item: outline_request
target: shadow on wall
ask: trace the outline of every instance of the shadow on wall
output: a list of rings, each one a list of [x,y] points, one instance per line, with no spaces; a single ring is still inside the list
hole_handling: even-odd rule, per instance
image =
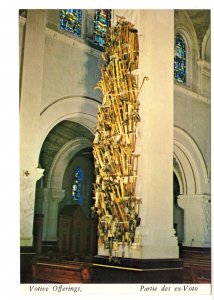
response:
[[[91,47],[91,51],[94,52],[98,53],[100,52],[100,57],[98,57],[99,54],[97,56],[88,54],[86,55],[86,59],[84,64],[84,68],[85,72],[80,80],[79,84],[81,85],[84,84],[85,91],[85,95],[100,102],[102,102],[102,94],[100,90],[95,88],[98,82],[101,78],[101,73],[100,69],[103,64],[103,61],[101,55],[102,51],[98,50],[94,50]]]

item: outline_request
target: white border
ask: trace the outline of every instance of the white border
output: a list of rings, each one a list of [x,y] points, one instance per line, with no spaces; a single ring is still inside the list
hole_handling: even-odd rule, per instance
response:
[[[27,8],[41,8],[48,9],[61,8],[71,6],[74,8],[100,8],[159,9],[212,9],[213,1],[209,0],[183,0],[175,1],[171,0],[165,1],[152,0],[148,1],[143,0],[119,1],[110,0],[106,1],[96,0],[76,0],[72,1],[66,0],[9,0],[1,2],[1,36],[1,87],[1,116],[0,120],[1,136],[1,213],[0,221],[1,239],[0,255],[1,259],[1,293],[4,299],[22,299],[31,298],[31,294],[27,296],[20,293],[19,274],[20,265],[19,256],[19,182],[18,176],[19,172],[19,117],[18,113],[19,109],[18,105],[19,85],[19,71],[18,40],[19,36],[18,27],[18,9]],[[133,288],[135,286],[125,285],[121,287],[118,286],[120,294],[115,293],[116,297],[107,295],[109,289],[100,285],[98,289],[102,288],[102,300],[108,299],[130,299],[130,295],[122,295],[121,293]],[[156,299],[164,296],[161,295],[155,295],[136,294],[134,299],[145,299],[148,295],[150,299]],[[188,295],[188,299],[212,299],[211,295],[202,296]],[[83,294],[74,296],[80,299],[88,299],[89,297]],[[163,299],[167,296],[171,300],[180,296],[165,295]],[[34,299],[41,299],[41,294],[37,295],[32,295]],[[100,299],[100,297],[93,296],[93,299]],[[75,295],[67,295],[70,299]],[[213,12],[210,20],[212,25]],[[53,299],[53,295],[49,295],[50,298]]]

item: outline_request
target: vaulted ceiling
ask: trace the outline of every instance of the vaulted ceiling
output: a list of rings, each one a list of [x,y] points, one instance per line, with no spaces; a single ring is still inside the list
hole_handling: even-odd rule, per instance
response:
[[[206,33],[207,29],[209,28],[210,22],[210,10],[186,10],[187,13],[190,18],[195,29],[198,40],[200,40],[201,41]]]
[[[206,33],[210,25],[210,10],[203,9],[201,10],[196,9],[194,10],[186,10],[186,12],[188,15],[194,27],[198,41],[199,47],[201,50],[203,40]]]

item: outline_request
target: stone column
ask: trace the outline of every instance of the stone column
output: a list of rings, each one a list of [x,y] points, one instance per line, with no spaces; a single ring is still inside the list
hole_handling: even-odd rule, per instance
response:
[[[179,258],[179,252],[178,244],[173,225],[173,98],[174,76],[174,10],[141,10],[141,26],[139,30],[140,38],[140,57],[141,81],[144,76],[148,76],[149,80],[145,82],[140,97],[141,104],[140,108],[142,121],[141,132],[142,139],[139,141],[141,148],[141,163],[140,168],[141,192],[142,203],[141,207],[142,231],[141,241],[142,245],[142,258]]]
[[[210,63],[204,60],[201,60],[201,59],[197,61],[199,77],[199,93],[204,96],[206,97],[210,97],[211,85],[211,70]]]
[[[23,65],[21,82],[20,101],[20,199],[21,203],[20,208],[21,209],[20,216],[21,246],[32,246],[33,238],[32,234],[33,228],[35,193],[35,186],[38,175],[38,170],[37,172],[39,151],[38,146],[38,137],[40,114],[40,110],[42,90],[43,62],[45,39],[46,11],[44,10],[28,10],[27,16],[25,37],[24,50]]]
[[[43,226],[43,238],[42,238],[44,241],[47,235],[48,219],[48,205],[50,197],[50,191],[52,191],[48,188],[40,188],[36,190],[36,198],[35,213],[42,214],[44,215]]]
[[[178,205],[184,209],[184,241],[183,246],[202,247],[211,247],[211,208],[210,195],[179,195],[178,198]]]
[[[65,195],[65,190],[59,189],[49,189],[48,198],[48,205],[46,219],[46,227],[45,229],[46,233],[45,240],[50,241],[57,241],[57,235],[58,215],[58,205],[61,200],[62,202],[62,200]]]
[[[45,201],[46,197],[45,196],[47,188],[37,188],[36,190],[35,205],[34,212],[37,214],[44,214],[45,212],[44,208],[45,206]]]

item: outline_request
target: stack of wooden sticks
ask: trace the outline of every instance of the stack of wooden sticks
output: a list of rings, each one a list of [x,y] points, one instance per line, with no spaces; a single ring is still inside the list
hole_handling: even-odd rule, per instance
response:
[[[139,49],[138,40],[138,33],[133,24],[127,21],[123,18],[119,16],[116,26],[110,28],[106,38],[105,50],[103,57],[105,63],[101,69],[102,79],[98,82],[97,87],[102,91],[103,97],[102,105],[98,107],[98,117],[93,145],[93,151],[95,162],[96,181],[94,185],[95,195],[95,200],[94,209],[98,216],[98,243],[104,243],[104,247],[109,250],[109,256],[117,256],[119,244],[123,245],[126,244],[130,245],[134,240],[136,227],[140,224],[139,209],[140,199],[136,197],[135,191],[138,169],[138,160],[139,154],[135,153],[136,135],[136,128],[137,124],[140,120],[139,112],[138,89],[137,79],[133,72],[138,66]]]

